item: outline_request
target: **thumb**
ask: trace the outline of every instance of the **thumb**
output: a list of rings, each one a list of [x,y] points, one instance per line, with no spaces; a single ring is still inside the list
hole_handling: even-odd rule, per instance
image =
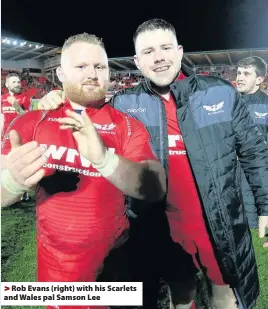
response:
[[[13,130],[11,130],[9,134],[10,141],[12,149],[15,148],[16,148],[22,145],[22,142],[20,137],[17,131]]]

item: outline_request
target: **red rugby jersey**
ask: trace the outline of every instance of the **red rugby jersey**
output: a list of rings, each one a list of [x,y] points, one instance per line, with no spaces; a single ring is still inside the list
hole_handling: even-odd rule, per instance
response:
[[[168,200],[167,214],[170,226],[171,234],[174,241],[183,244],[184,247],[187,241],[187,249],[185,248],[189,253],[195,253],[195,245],[193,245],[196,236],[203,233],[207,234],[205,223],[203,217],[202,208],[188,158],[180,129],[178,125],[175,103],[171,95],[169,101],[163,99],[165,105],[168,129],[169,149],[169,154],[168,158],[169,162],[169,172],[168,176],[169,182],[167,201]]]
[[[58,121],[59,117],[66,117],[65,110],[73,108],[67,101],[60,109],[52,111],[32,111],[18,117],[9,129],[16,129],[21,137],[23,144],[34,140],[47,148],[48,161],[45,166],[46,176],[41,182],[37,190],[37,229],[39,237],[49,245],[56,246],[58,250],[71,251],[85,249],[98,242],[107,241],[111,243],[128,227],[128,221],[125,215],[124,194],[102,176],[92,167],[91,163],[79,154],[76,142],[70,130],[60,130]],[[148,132],[140,122],[114,109],[107,104],[101,109],[86,108],[86,110],[106,146],[115,153],[133,161],[154,160],[155,158],[150,147],[150,140]],[[55,175],[55,171],[73,171],[79,174],[79,180],[76,191],[51,193],[58,183],[51,175]],[[8,154],[10,150],[10,141],[5,138],[2,148],[2,154]],[[69,183],[64,176],[60,181]],[[50,190],[44,188],[50,186]]]

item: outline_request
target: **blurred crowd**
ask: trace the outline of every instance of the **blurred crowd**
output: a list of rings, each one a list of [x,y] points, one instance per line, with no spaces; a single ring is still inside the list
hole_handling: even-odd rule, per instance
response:
[[[10,73],[15,73],[19,75],[21,79],[22,91],[30,97],[34,99],[39,99],[52,90],[58,88],[44,76],[34,76],[30,75],[29,71],[25,70],[21,73],[13,71],[6,71],[1,69],[1,93],[4,94],[8,92],[8,90],[5,85],[6,76]],[[134,74],[122,75],[119,74],[115,77],[111,77],[110,83],[109,92],[107,96],[108,99],[115,93],[126,88],[132,88],[139,84],[142,78],[143,77]],[[227,68],[220,71],[206,71],[200,69],[196,71],[197,74],[206,75],[215,75],[220,76],[225,79],[233,83],[234,86],[236,86],[236,68]],[[267,76],[261,86],[261,90],[268,94],[268,78]]]
[[[34,76],[30,74],[29,70],[25,70],[21,73],[16,71],[9,71],[1,69],[1,93],[2,95],[8,92],[8,89],[7,89],[5,84],[6,80],[6,76],[11,73],[15,73],[16,74],[20,77],[21,83],[22,92],[33,99],[39,99],[52,90],[56,88],[55,85],[44,76]]]

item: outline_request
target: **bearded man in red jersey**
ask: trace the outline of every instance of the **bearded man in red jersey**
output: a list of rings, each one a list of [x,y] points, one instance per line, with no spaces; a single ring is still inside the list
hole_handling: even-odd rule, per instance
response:
[[[140,199],[155,201],[163,199],[166,189],[165,172],[151,151],[149,134],[141,123],[105,104],[105,95],[108,88],[109,77],[108,60],[104,45],[97,36],[84,33],[69,38],[65,43],[62,50],[61,65],[57,72],[59,78],[62,82],[66,97],[65,104],[53,111],[34,111],[18,117],[9,129],[9,139],[5,139],[2,151],[4,155],[3,160],[4,169],[2,173],[2,207],[16,202],[23,191],[36,187],[38,262],[38,282],[94,282],[108,253],[121,239],[129,226],[125,211],[125,195]],[[71,306],[56,306],[60,308],[74,308]]]

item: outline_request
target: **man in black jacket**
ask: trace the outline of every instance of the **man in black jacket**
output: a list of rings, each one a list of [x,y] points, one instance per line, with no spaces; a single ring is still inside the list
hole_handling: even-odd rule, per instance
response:
[[[255,124],[268,142],[268,96],[259,89],[267,74],[267,64],[262,58],[255,56],[251,56],[243,59],[239,61],[238,66],[236,82],[237,82],[237,89],[241,94]],[[243,172],[241,173],[242,181],[241,189],[245,208],[250,228],[258,228],[258,215],[253,194]],[[263,246],[267,246],[266,242]]]
[[[238,158],[251,187],[262,222],[261,229],[263,233],[267,224],[268,208],[268,147],[263,135],[254,124],[239,94],[232,85],[220,78],[194,75],[181,81],[176,81],[181,65],[183,54],[182,46],[178,44],[174,27],[164,20],[152,19],[139,26],[134,36],[136,54],[135,60],[138,67],[146,78],[141,84],[131,89],[126,89],[115,96],[112,103],[114,107],[127,113],[145,124],[151,136],[153,149],[169,175],[169,183],[166,210],[174,243],[182,245],[185,250],[192,255],[196,265],[202,268],[212,283],[211,308],[216,309],[237,309],[237,301],[242,309],[251,309],[255,305],[259,292],[259,287],[256,262],[250,232],[239,193],[240,184],[237,178]],[[175,275],[167,279],[170,289],[172,304],[176,309],[193,308],[194,282],[178,281]],[[43,109],[57,106],[61,99],[51,94],[39,104]],[[180,259],[176,259],[167,252],[162,264],[174,264],[179,270]],[[144,216],[142,207],[133,201],[130,214]],[[151,213],[145,212],[149,223],[155,208],[149,208]]]

